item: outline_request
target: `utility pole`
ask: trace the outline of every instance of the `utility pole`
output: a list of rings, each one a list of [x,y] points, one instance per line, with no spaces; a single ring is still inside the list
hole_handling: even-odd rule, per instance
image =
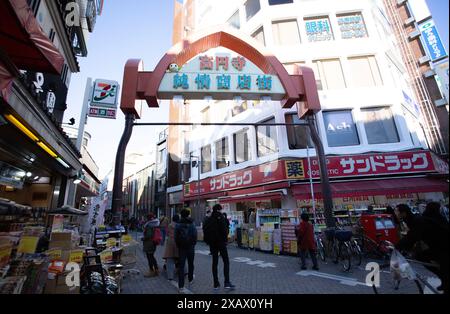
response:
[[[86,83],[84,98],[83,100],[79,126],[78,129],[78,133],[77,138],[76,147],[81,154],[81,150],[84,136],[84,132],[87,119],[87,115],[91,94],[92,96],[92,78],[88,77]],[[75,198],[77,187],[77,185],[73,183],[73,178],[68,181],[69,188],[68,190],[67,201],[68,206],[75,206]]]
[[[133,124],[135,119],[134,114],[128,112],[125,116],[125,128],[118,146],[116,157],[114,172],[113,190],[112,201],[112,207],[111,211],[113,216],[113,225],[117,225],[120,224],[121,216],[120,209],[122,205],[123,194],[122,187],[123,182],[124,168],[126,148],[133,131]]]
[[[322,142],[315,126],[314,115],[312,115],[305,118],[308,122],[310,133],[315,146],[318,158],[320,170],[321,183],[322,187],[322,192],[324,204],[324,212],[326,224],[327,228],[335,228],[336,224],[333,215],[333,205],[331,187],[329,180],[328,171],[326,163],[326,158]]]

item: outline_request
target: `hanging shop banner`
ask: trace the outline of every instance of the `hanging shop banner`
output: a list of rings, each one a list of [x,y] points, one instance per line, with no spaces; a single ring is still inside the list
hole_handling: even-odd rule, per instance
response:
[[[448,164],[444,161],[437,158],[433,158],[429,151],[416,151],[412,152],[384,153],[341,156],[333,156],[327,157],[327,166],[329,177],[335,178],[369,176],[380,175],[421,173],[430,172],[448,173]],[[265,184],[289,180],[303,180],[311,177],[320,178],[318,158],[314,157],[311,160],[311,171],[308,167],[308,159],[304,159],[282,160],[231,172],[221,175],[201,180],[199,189],[196,181],[184,185],[184,197],[194,196],[198,194],[203,194],[219,192],[243,188],[247,188]]]
[[[439,60],[447,56],[447,53],[436,28],[434,21],[432,19],[419,25],[419,28],[422,35],[422,39],[425,44],[426,49],[427,47],[428,54],[432,62]]]
[[[174,64],[170,65],[159,87],[158,94],[161,99],[169,99],[182,93],[186,99],[198,99],[207,96],[212,96],[217,100],[232,99],[236,96],[239,96],[246,100],[260,98],[261,95],[270,96],[272,100],[282,100],[285,95],[284,89],[278,77],[274,75],[267,75],[253,63],[247,59],[225,48],[212,49],[201,55],[195,57],[180,68],[180,65]]]

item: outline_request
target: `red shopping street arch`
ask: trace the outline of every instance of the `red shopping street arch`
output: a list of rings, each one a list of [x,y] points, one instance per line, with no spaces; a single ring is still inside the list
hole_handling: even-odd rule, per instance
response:
[[[236,30],[228,27],[217,26],[204,32],[200,32],[172,47],[162,58],[153,71],[145,71],[143,61],[139,59],[131,59],[127,61],[124,70],[120,107],[125,115],[125,129],[119,144],[116,159],[113,193],[112,211],[116,216],[122,204],[122,185],[125,150],[132,133],[133,126],[145,124],[134,123],[135,119],[140,119],[144,100],[149,107],[159,108],[159,100],[172,99],[177,95],[185,99],[203,100],[206,96],[216,100],[242,99],[257,100],[268,98],[280,102],[283,108],[290,108],[296,104],[299,118],[312,116],[321,109],[314,72],[309,68],[295,64],[289,67],[289,73],[280,61],[254,39],[240,33]],[[329,185],[322,143],[312,120],[308,118],[312,137],[318,153],[321,167],[323,194],[327,225],[333,225],[331,189]]]
[[[135,118],[140,119],[141,108],[135,100],[146,100],[148,107],[159,107],[158,100],[163,99],[172,99],[174,95],[182,95],[188,91],[184,90],[174,91],[174,93],[162,94],[159,90],[164,77],[171,74],[168,66],[175,64],[181,67],[194,58],[212,49],[220,47],[226,48],[238,54],[258,67],[264,74],[273,76],[279,80],[284,90],[284,96],[281,100],[282,108],[290,108],[299,101],[299,116],[302,117],[320,110],[320,105],[314,73],[310,68],[296,65],[292,67],[292,73],[288,73],[286,69],[274,55],[270,53],[252,38],[241,34],[232,29],[224,30],[220,28],[206,33],[200,33],[173,46],[161,59],[153,71],[144,71],[143,62],[139,59],[129,59],[125,66],[120,107],[124,114],[133,114]],[[210,94],[207,89],[200,93],[196,97],[190,99],[202,99]],[[236,92],[229,92],[229,99],[236,96]],[[220,98],[224,99],[226,94],[223,90]],[[268,95],[263,90],[259,96]]]

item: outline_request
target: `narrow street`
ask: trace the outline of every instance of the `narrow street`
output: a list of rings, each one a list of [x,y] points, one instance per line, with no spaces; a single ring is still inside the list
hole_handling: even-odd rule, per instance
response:
[[[320,262],[320,272],[312,271],[309,263],[307,271],[301,271],[298,258],[290,256],[279,256],[262,252],[239,248],[232,243],[228,248],[230,259],[230,275],[232,283],[237,287],[232,291],[226,291],[223,287],[223,273],[222,262],[219,258],[219,277],[222,286],[219,291],[214,291],[211,270],[212,258],[209,254],[209,248],[205,243],[199,242],[196,247],[195,264],[195,278],[193,284],[189,285],[186,279],[186,288],[193,294],[282,294],[374,294],[373,289],[365,285],[365,278],[369,272],[364,270],[367,261],[363,261],[361,267],[353,266],[350,272],[343,272],[340,265]],[[169,282],[166,278],[166,274],[163,270],[158,278],[147,278],[143,277],[144,272],[148,270],[147,261],[140,248],[137,253],[137,263],[135,267],[141,271],[141,275],[129,275],[124,278],[122,293],[127,294],[178,294],[177,281]],[[394,290],[390,274],[382,270],[380,279],[381,285],[379,294],[414,294],[419,292],[413,281],[403,280],[398,291]],[[155,255],[161,268],[163,264],[162,255],[165,247],[159,247]],[[421,268],[415,268],[420,274],[429,276],[429,272]]]

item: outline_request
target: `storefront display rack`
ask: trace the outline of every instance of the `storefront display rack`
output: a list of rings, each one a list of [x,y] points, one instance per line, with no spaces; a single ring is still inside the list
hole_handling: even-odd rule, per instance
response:
[[[105,246],[107,242],[107,239],[113,237],[119,240],[122,235],[126,234],[126,230],[123,226],[119,226],[113,229],[97,230],[96,229],[95,236],[95,241],[94,245],[97,246]]]

